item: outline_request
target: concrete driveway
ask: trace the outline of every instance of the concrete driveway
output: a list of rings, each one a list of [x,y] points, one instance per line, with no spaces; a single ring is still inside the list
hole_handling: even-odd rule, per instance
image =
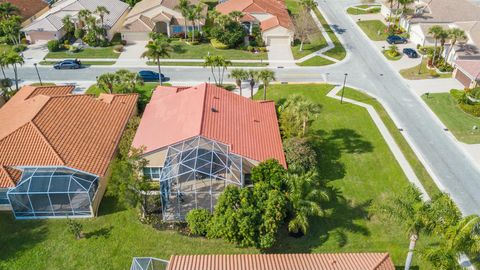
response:
[[[34,44],[28,46],[27,50],[23,51],[23,56],[26,63],[26,64],[31,63],[31,64],[36,63],[37,63],[43,60],[44,58],[48,53],[47,43],[46,41],[44,42],[38,42]]]
[[[116,66],[129,65],[133,65],[137,64],[140,66],[145,64],[147,60],[146,58],[142,58],[141,55],[146,51],[145,47],[148,42],[149,41],[136,41],[135,43],[129,44],[125,46],[123,51],[120,55],[115,65]]]
[[[268,47],[267,45],[268,54],[268,58],[270,63],[269,66],[272,67],[277,67],[281,66],[283,67],[296,66],[294,60],[290,45],[288,40],[278,39],[273,39]]]

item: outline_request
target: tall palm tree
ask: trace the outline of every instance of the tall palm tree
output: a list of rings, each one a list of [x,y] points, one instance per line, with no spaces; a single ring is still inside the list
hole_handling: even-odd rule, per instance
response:
[[[184,38],[187,39],[187,31],[188,33],[187,26],[187,19],[189,15],[190,0],[180,0],[178,5],[177,8],[178,9],[179,9],[184,19]]]
[[[433,65],[436,57],[437,47],[437,45],[440,33],[444,32],[442,27],[438,25],[433,25],[435,26],[430,27],[428,31],[428,34],[431,34],[433,37],[435,41],[434,46],[434,52],[432,60]]]
[[[203,67],[210,67],[211,72],[214,80],[215,84],[218,85],[218,83],[217,79],[215,75],[215,69],[217,64],[216,57],[217,56],[212,55],[208,55],[204,58],[204,62]]]
[[[445,30],[443,30],[439,33],[438,38],[440,42],[440,51],[438,55],[438,57],[441,57],[443,53],[444,49],[444,46],[448,37],[449,37],[449,32]],[[434,62],[435,64],[435,59]]]
[[[300,5],[304,8],[309,12],[314,8],[317,6],[317,2],[313,0],[300,0]]]
[[[134,93],[136,90],[137,86],[140,86],[144,84],[144,82],[141,77],[136,73],[128,71],[130,70],[124,69],[119,69],[116,73],[118,77],[119,81],[121,85],[121,93]]]
[[[302,135],[305,136],[307,129],[308,122],[317,117],[320,113],[321,109],[321,105],[313,102],[300,95],[293,95],[289,97],[285,103],[284,107],[289,109],[302,125]]]
[[[78,16],[80,22],[82,26],[82,27],[86,25],[86,21],[88,17],[90,17],[92,13],[91,11],[86,9],[83,9],[79,11],[77,16]]]
[[[229,77],[235,79],[236,84],[239,88],[239,92],[240,96],[244,96],[242,94],[242,80],[244,80],[248,79],[248,73],[246,70],[239,68],[235,68],[230,71]]]
[[[4,3],[0,3],[0,17],[1,19],[5,19],[13,15],[14,15],[18,14],[19,10],[17,7],[8,2],[2,2]]]
[[[114,93],[114,86],[120,83],[120,79],[118,75],[114,73],[104,73],[97,78],[97,86],[103,91],[110,94]]]
[[[72,16],[70,15],[65,15],[67,16],[63,17],[62,22],[64,26],[63,27],[66,33],[71,33],[75,31],[75,25],[72,20]]]
[[[147,57],[148,59],[152,59],[156,61],[158,67],[159,79],[159,84],[162,85],[162,81],[160,59],[163,58],[170,57],[170,55],[172,51],[173,50],[171,45],[167,42],[163,40],[159,39],[158,39],[151,42],[146,45],[147,51],[145,51],[142,55],[142,57]]]
[[[275,81],[276,80],[275,76],[275,72],[267,69],[262,69],[264,70],[260,70],[258,74],[258,78],[263,84],[263,100],[266,100],[266,90],[271,81]]]
[[[240,22],[240,20],[243,16],[243,12],[239,11],[233,11],[228,14],[228,15],[231,19],[237,22]]]
[[[196,22],[202,18],[203,17],[202,13],[203,9],[203,3],[200,2],[196,5],[191,5],[189,6],[187,18],[191,21],[192,25],[192,42],[196,41],[195,40],[195,30]]]
[[[300,175],[296,174],[287,174],[287,184],[288,188],[287,195],[291,204],[293,214],[293,218],[288,222],[288,230],[293,233],[301,233],[306,234],[309,227],[309,218],[313,216],[320,216],[324,214],[324,210],[321,203],[330,201],[330,196],[328,190],[324,185],[319,185],[323,182],[319,178],[316,172],[311,171]]]
[[[0,69],[5,80],[6,79],[7,79],[5,72],[5,68],[7,68],[9,64],[8,63],[8,57],[7,59],[8,52],[6,51],[1,51],[0,54]]]
[[[110,11],[104,6],[97,6],[96,10],[95,8],[95,12],[100,18],[101,22],[101,26],[104,37],[106,36],[106,30],[104,24],[104,19],[105,15],[111,14],[110,13]]]
[[[222,85],[223,85],[224,77],[225,73],[230,65],[231,66],[232,66],[232,62],[231,61],[226,59],[222,56],[216,56],[217,66],[217,67],[219,70],[219,84]]]
[[[249,69],[248,72],[248,77],[250,88],[251,95],[251,99],[253,99],[254,93],[253,95],[253,90],[255,85],[258,80],[258,72],[257,70]]]
[[[24,60],[23,58],[20,54],[13,51],[9,51],[6,57],[6,62],[9,67],[11,65],[13,68],[15,79],[16,91],[20,90],[19,89],[18,78],[18,65],[22,65],[24,64]]]
[[[400,194],[388,199],[386,202],[379,206],[380,213],[404,225],[404,227],[409,237],[410,241],[409,249],[405,264],[405,270],[410,268],[413,257],[413,253],[418,239],[421,232],[429,232],[429,228],[431,228],[431,223],[428,217],[429,209],[429,205],[423,202],[421,193],[417,188],[411,185]]]
[[[462,41],[467,39],[467,37],[464,31],[458,28],[453,28],[449,30],[450,46],[448,51],[445,56],[446,59],[448,59],[448,57],[453,49],[453,48],[457,42],[458,41]]]

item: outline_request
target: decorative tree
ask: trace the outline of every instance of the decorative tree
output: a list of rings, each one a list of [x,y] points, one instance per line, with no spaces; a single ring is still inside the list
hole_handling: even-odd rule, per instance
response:
[[[267,88],[270,82],[276,80],[275,76],[275,72],[271,70],[265,69],[261,70],[260,70],[258,74],[258,78],[263,84],[263,100],[266,100],[266,94]]]
[[[120,79],[118,75],[114,73],[104,73],[97,78],[97,85],[102,91],[110,94],[114,93],[114,86],[117,85],[120,81]]]
[[[284,140],[284,149],[287,162],[290,171],[301,172],[306,172],[315,169],[317,162],[317,155],[313,148],[310,145],[310,141],[306,138],[295,137]]]
[[[294,17],[295,33],[296,37],[300,40],[300,46],[299,51],[303,51],[303,47],[304,43],[305,42],[309,40],[309,38],[315,30],[317,30],[315,25],[312,22],[311,17],[308,13],[306,9],[301,9],[299,14],[298,15]]]
[[[229,76],[230,78],[234,78],[237,86],[239,87],[239,92],[240,96],[243,96],[242,91],[242,81],[248,79],[248,73],[246,70],[238,68],[236,68],[231,70]]]
[[[73,219],[71,219],[67,217],[67,222],[69,230],[75,237],[76,240],[78,240],[82,238],[83,236],[82,229],[83,231],[83,225],[77,221]]]
[[[163,40],[158,39],[151,42],[146,45],[147,51],[142,54],[142,57],[147,57],[148,59],[152,59],[156,61],[158,69],[159,77],[159,84],[162,85],[162,80],[161,65],[160,60],[161,58],[170,57],[170,54],[173,50],[171,45],[167,42]]]

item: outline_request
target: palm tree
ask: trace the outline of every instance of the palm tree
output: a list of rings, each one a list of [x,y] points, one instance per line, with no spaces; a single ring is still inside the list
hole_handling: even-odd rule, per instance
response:
[[[232,69],[229,75],[229,77],[235,79],[236,84],[239,88],[239,92],[240,96],[244,96],[242,94],[242,80],[244,80],[248,79],[248,73],[246,70],[238,68],[234,68],[236,69]]]
[[[189,6],[187,18],[191,21],[192,25],[192,42],[196,41],[195,40],[195,29],[196,21],[200,20],[203,16],[202,13],[203,9],[203,5],[200,1],[197,5],[191,5]]]
[[[458,28],[453,28],[449,30],[450,46],[448,51],[445,57],[447,60],[452,50],[455,45],[459,40],[462,41],[467,39],[467,36],[466,36],[464,31]]]
[[[417,188],[411,185],[400,194],[389,199],[383,204],[379,206],[380,213],[402,224],[405,228],[410,240],[409,249],[405,265],[405,270],[409,269],[411,264],[416,243],[419,238],[419,234],[422,232],[429,232],[429,228],[431,228],[431,223],[428,217],[429,210],[429,206],[423,202],[421,193]]]
[[[104,26],[104,19],[105,15],[111,14],[110,13],[110,11],[104,6],[97,6],[96,10],[95,8],[95,13],[99,15],[101,21],[101,25],[102,31],[104,36],[106,36],[106,30]]]
[[[84,26],[86,25],[86,21],[88,17],[90,17],[92,13],[90,13],[92,12],[86,9],[83,9],[79,11],[78,14],[79,21],[80,21],[82,26]]]
[[[16,90],[17,91],[19,90],[18,79],[18,65],[22,65],[24,64],[24,60],[22,56],[19,54],[13,51],[9,51],[7,54],[6,59],[7,66],[13,65],[13,69],[15,78]]]
[[[445,30],[443,30],[439,33],[438,38],[440,42],[440,51],[438,55],[440,58],[443,53],[444,49],[444,46],[448,37],[449,37],[449,32]],[[435,60],[434,58],[434,62],[435,64]]]
[[[228,15],[231,19],[237,22],[240,22],[240,20],[243,16],[243,13],[240,11],[233,11],[228,14]]]
[[[222,85],[225,71],[227,70],[228,66],[229,66],[233,65],[231,61],[227,60],[222,56],[214,55],[208,55],[204,58],[204,62],[203,67],[210,67],[212,75],[214,79],[216,85]],[[217,76],[215,76],[215,69],[217,72]]]
[[[184,36],[186,40],[187,38],[187,19],[189,15],[190,0],[180,0],[177,9],[179,9],[184,19],[184,29],[185,31]]]
[[[1,51],[0,54],[0,69],[3,75],[4,79],[7,79],[5,72],[5,68],[7,68],[9,64],[8,65],[8,60],[7,55],[8,55],[7,51]]]
[[[159,39],[158,39],[151,42],[146,45],[147,51],[145,51],[142,55],[142,57],[146,57],[149,59],[154,59],[156,62],[158,67],[159,79],[159,84],[162,85],[162,81],[160,60],[161,58],[170,57],[170,53],[172,52],[172,46],[167,42],[163,40]]]
[[[432,62],[434,65],[434,63],[436,56],[437,48],[437,44],[439,37],[440,33],[443,32],[443,28],[442,27],[438,25],[433,25],[435,26],[430,27],[428,31],[428,34],[431,34],[433,37],[435,41],[434,48],[434,53],[433,55]]]
[[[144,84],[144,82],[140,76],[138,74],[125,69],[121,69],[116,72],[118,78],[121,85],[121,92],[124,93],[134,93],[136,90],[137,86],[140,86]]]
[[[302,125],[302,134],[304,137],[307,131],[307,126],[310,120],[317,117],[320,113],[321,109],[321,105],[310,101],[304,97],[300,95],[293,95],[288,98],[284,105],[284,107],[289,109]]]
[[[217,67],[219,70],[219,84],[222,85],[223,85],[224,75],[227,70],[229,66],[232,66],[232,62],[231,61],[226,59],[222,56],[217,56],[216,59],[217,63]]]
[[[73,22],[72,21],[72,16],[70,15],[66,15],[62,20],[64,27],[63,27],[66,33],[71,33],[75,31],[75,26]]]
[[[248,72],[248,78],[250,87],[251,95],[251,99],[253,99],[253,90],[256,83],[257,80],[258,82],[258,72],[257,70],[249,69]]]
[[[318,5],[317,4],[314,0],[300,0],[300,5],[304,8],[309,12],[314,8]]]
[[[212,75],[216,85],[218,85],[217,79],[215,75],[215,71],[214,71],[216,67],[216,56],[212,55],[208,55],[204,58],[204,62],[203,67],[210,67]]]
[[[114,91],[114,86],[119,83],[120,83],[120,79],[118,75],[114,73],[104,73],[97,78],[97,86],[103,91],[107,93],[112,94]]]
[[[17,7],[8,2],[2,2],[4,3],[0,3],[0,17],[1,19],[5,19],[13,15],[18,14],[19,10]]]
[[[320,216],[324,214],[324,210],[322,208],[321,203],[330,201],[330,196],[328,190],[324,185],[319,185],[323,182],[319,178],[316,172],[311,171],[301,175],[295,174],[287,174],[287,183],[288,189],[287,193],[290,201],[293,214],[293,218],[289,221],[288,226],[289,231],[296,234],[301,232],[301,233],[306,234],[309,227],[309,217],[316,216]]]
[[[258,79],[263,82],[263,100],[266,100],[266,90],[270,82],[276,80],[275,76],[275,72],[267,69],[262,69],[264,70],[259,71],[258,75]]]

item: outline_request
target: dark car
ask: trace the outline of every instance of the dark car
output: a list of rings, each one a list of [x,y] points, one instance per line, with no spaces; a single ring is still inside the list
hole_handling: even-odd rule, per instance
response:
[[[407,43],[407,39],[404,38],[400,36],[392,35],[393,36],[389,36],[386,41],[390,44],[403,44]]]
[[[78,60],[64,60],[57,63],[53,66],[56,69],[78,69],[82,67],[81,62]]]
[[[138,73],[138,74],[143,80],[144,81],[158,81],[159,79],[159,73],[153,71],[147,70],[143,70]],[[165,81],[165,76],[162,74],[160,74],[162,82],[163,81]]]
[[[414,49],[410,48],[405,48],[404,50],[403,48],[403,53],[409,57],[410,58],[417,58],[418,56],[418,54]]]

